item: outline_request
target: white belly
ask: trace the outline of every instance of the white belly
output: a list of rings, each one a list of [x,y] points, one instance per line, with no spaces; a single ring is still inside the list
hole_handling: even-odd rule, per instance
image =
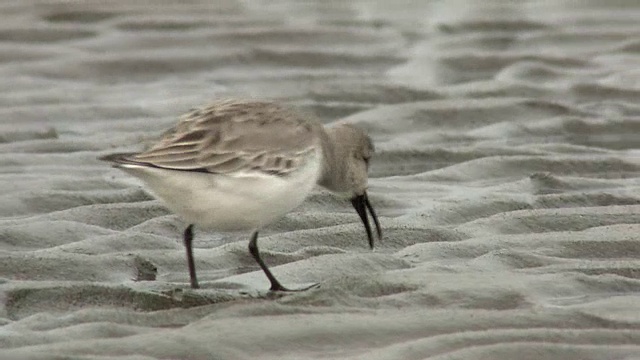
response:
[[[320,171],[320,160],[318,154],[310,159],[301,168],[285,177],[258,174],[254,175],[231,176],[194,172],[177,171],[131,165],[123,165],[122,169],[144,181],[154,194],[165,202],[168,208],[180,216],[189,224],[220,231],[233,231],[258,229],[278,219],[301,204],[316,184]]]

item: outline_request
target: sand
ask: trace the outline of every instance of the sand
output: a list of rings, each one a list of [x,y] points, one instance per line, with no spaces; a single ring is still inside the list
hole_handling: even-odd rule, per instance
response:
[[[640,359],[640,20],[638,1],[311,1],[126,1],[6,0],[0,8],[0,359],[520,359]],[[319,281],[321,287],[300,293],[269,294],[268,282],[247,251],[248,235],[196,231],[195,259],[203,290],[189,290],[185,255],[180,237],[185,224],[145,192],[140,182],[95,159],[110,152],[141,149],[189,109],[216,98],[233,96],[273,99],[300,109],[328,123],[341,119],[367,128],[378,148],[371,167],[370,198],[380,216],[385,238],[370,252],[359,218],[346,200],[317,189],[303,205],[263,231],[260,244],[265,260],[283,284],[296,287]]]

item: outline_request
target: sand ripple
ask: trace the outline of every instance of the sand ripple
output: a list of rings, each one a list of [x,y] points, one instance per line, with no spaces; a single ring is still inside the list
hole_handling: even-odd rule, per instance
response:
[[[0,355],[2,359],[514,359],[639,359],[640,355],[640,79],[640,8],[636,1],[568,1],[538,2],[464,1],[241,2],[236,0],[171,2],[10,0],[0,4]],[[260,242],[264,257],[284,284],[301,285],[320,282],[321,287],[302,293],[278,295],[267,292],[268,283],[249,254],[244,236],[198,232],[195,255],[203,290],[190,291],[180,236],[184,225],[129,177],[95,160],[100,154],[143,147],[185,111],[213,98],[238,95],[283,100],[328,122],[339,119],[365,127],[376,141],[377,154],[371,168],[370,197],[379,213],[386,237],[370,252],[357,216],[344,200],[319,190],[300,208],[265,230]]]

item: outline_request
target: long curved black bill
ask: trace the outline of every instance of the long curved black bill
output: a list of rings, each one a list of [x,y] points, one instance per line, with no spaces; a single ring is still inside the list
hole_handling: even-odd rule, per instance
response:
[[[361,219],[364,225],[367,235],[370,247],[372,250],[374,247],[374,241],[370,225],[368,218],[367,211],[368,210],[374,222],[379,240],[381,239],[382,233],[379,221],[375,212],[368,199],[366,192],[361,195],[356,196],[351,199],[351,203]]]

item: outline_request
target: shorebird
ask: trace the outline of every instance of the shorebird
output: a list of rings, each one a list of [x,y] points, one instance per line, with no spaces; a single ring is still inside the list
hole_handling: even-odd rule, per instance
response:
[[[191,288],[199,288],[194,261],[192,246],[194,226],[220,231],[252,231],[249,243],[249,251],[269,280],[271,291],[292,291],[284,286],[276,279],[262,259],[257,245],[258,233],[262,227],[275,221],[301,204],[315,186],[319,185],[333,192],[347,195],[363,223],[370,247],[374,248],[374,239],[368,218],[367,210],[373,219],[378,237],[381,238],[381,228],[376,214],[367,196],[369,161],[375,149],[370,137],[361,129],[347,123],[339,123],[327,126],[273,102],[234,99],[214,102],[184,114],[175,126],[164,133],[157,142],[145,151],[134,153],[116,153],[99,158],[142,180],[149,189],[188,224],[183,235],[187,256]]]

